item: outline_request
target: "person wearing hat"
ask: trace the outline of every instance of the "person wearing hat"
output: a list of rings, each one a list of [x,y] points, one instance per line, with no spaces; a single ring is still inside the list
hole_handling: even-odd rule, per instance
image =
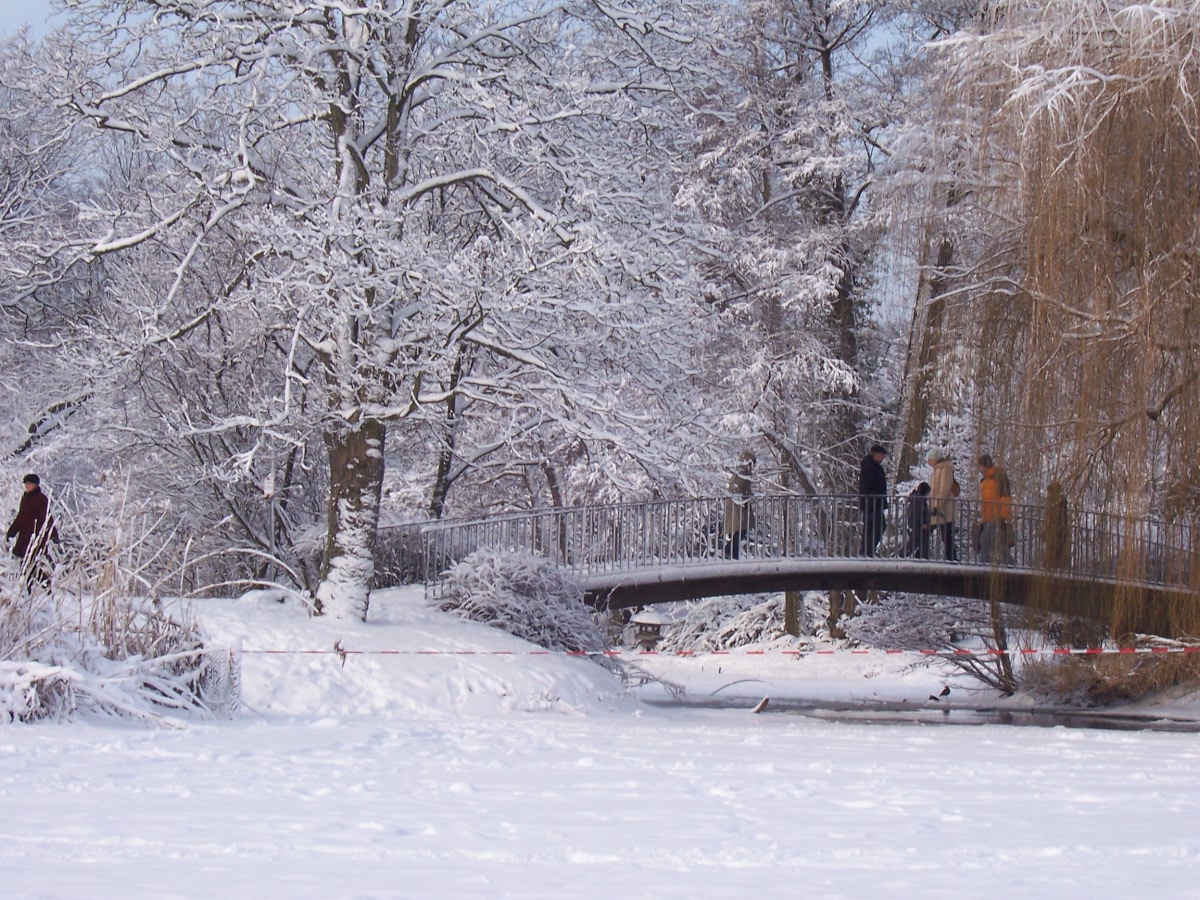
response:
[[[875,443],[861,462],[858,492],[859,496],[858,501],[863,520],[861,555],[873,558],[884,531],[885,511],[888,505],[886,500],[887,490],[886,474],[881,462],[888,452],[880,445]]]
[[[34,572],[30,564],[37,555],[45,551],[48,538],[57,542],[58,536],[53,523],[48,514],[48,497],[41,491],[39,475],[30,473],[23,478],[24,493],[21,498],[17,515],[7,532],[6,539],[15,541],[12,547],[12,556],[23,561],[28,557],[30,562],[24,563],[23,568],[28,570],[27,578],[33,578]],[[48,573],[43,571],[38,574],[38,580],[48,584]]]
[[[961,487],[956,480],[952,461],[941,450],[933,449],[927,455],[927,460],[932,468],[929,483],[931,488],[929,497],[931,529],[940,533],[946,561],[957,561],[954,530],[956,511],[955,499],[961,494]]]

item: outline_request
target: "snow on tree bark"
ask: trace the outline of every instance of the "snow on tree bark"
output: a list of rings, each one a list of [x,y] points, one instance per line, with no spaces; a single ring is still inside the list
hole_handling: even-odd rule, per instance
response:
[[[330,467],[329,530],[316,600],[317,612],[339,618],[366,619],[369,603],[369,590],[374,574],[374,548],[379,519],[384,467],[383,450],[386,429],[384,423],[368,419],[355,429],[331,430],[325,435]]]

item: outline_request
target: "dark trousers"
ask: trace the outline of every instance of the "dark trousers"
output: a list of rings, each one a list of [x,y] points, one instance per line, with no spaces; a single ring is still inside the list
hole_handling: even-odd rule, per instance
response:
[[[957,555],[954,540],[954,522],[947,522],[933,527],[940,533],[944,549],[945,561],[957,561]]]
[[[927,526],[919,526],[918,529],[909,535],[907,550],[908,555],[920,559],[928,559],[930,555],[930,532]]]
[[[878,501],[868,500],[863,511],[863,527],[861,551],[861,555],[869,557],[875,556],[876,550],[884,532],[884,518],[883,501],[881,497]]]
[[[739,559],[740,555],[740,545],[747,531],[743,530],[733,532],[725,537],[724,556],[728,559]]]
[[[26,593],[31,593],[35,585],[39,585],[49,590],[51,584],[51,573],[49,560],[42,554],[27,551],[25,555],[13,555],[20,566],[22,572],[23,582]]]

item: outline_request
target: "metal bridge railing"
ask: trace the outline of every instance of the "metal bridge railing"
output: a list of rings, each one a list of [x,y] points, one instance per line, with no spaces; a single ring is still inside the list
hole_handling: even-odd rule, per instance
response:
[[[437,595],[446,572],[477,549],[535,553],[562,565],[581,577],[641,569],[692,566],[730,560],[734,548],[726,523],[727,497],[540,510],[472,520],[446,520],[421,526],[421,573],[431,595]],[[1200,543],[1193,525],[1132,518],[1091,511],[1071,511],[1063,529],[1061,517],[1047,517],[1043,506],[1014,506],[1006,549],[997,560],[983,560],[976,530],[981,517],[979,501],[956,499],[952,561],[965,565],[995,565],[1024,570],[1055,569],[1077,577],[1180,587],[1190,585]],[[795,496],[756,496],[749,501],[748,526],[738,542],[739,560],[811,559],[847,559],[861,556],[862,515],[857,495]],[[885,533],[875,554],[881,558],[920,560],[921,544],[911,541],[908,498],[889,497]],[[928,539],[928,558],[939,563],[948,560],[941,530],[933,528]],[[385,551],[390,536],[383,530],[380,538]]]

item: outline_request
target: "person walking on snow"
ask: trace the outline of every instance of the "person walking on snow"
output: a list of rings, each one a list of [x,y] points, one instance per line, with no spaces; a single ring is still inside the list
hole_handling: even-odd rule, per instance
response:
[[[49,572],[36,558],[45,552],[48,539],[58,543],[57,531],[48,514],[48,497],[40,490],[40,477],[32,473],[26,475],[23,480],[24,493],[21,498],[17,515],[7,532],[6,540],[15,540],[11,551],[13,556],[22,561],[22,566],[28,585],[34,577],[43,584],[49,585]]]
[[[933,449],[927,455],[927,460],[932,467],[929,483],[930,520],[931,530],[939,531],[942,541],[945,561],[957,561],[954,531],[956,508],[955,498],[961,494],[961,488],[955,477],[952,461],[939,450]]]
[[[873,558],[884,531],[885,511],[887,507],[887,486],[886,473],[881,463],[887,452],[881,445],[875,444],[861,461],[858,491],[859,496],[858,501],[863,520],[861,555]]]

